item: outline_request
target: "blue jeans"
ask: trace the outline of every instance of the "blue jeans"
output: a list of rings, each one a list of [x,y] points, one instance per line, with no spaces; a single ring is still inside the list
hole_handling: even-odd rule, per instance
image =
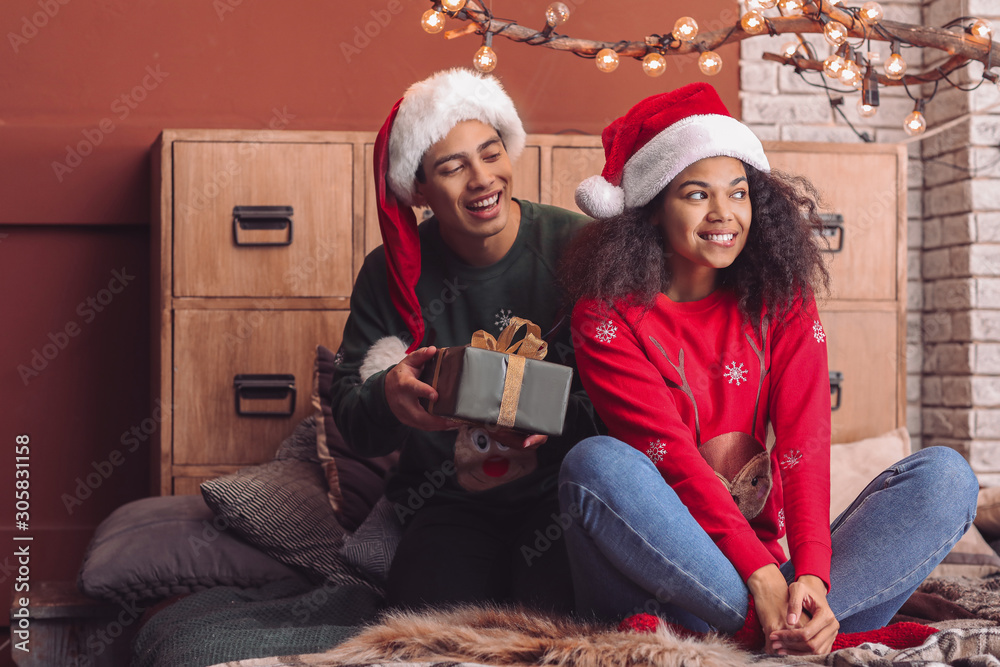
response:
[[[741,628],[748,611],[748,589],[738,573],[660,475],[648,457],[627,444],[605,435],[583,440],[568,453],[560,473],[560,500],[563,511],[574,519],[566,534],[578,612],[614,621],[639,612],[652,613],[696,631],[716,630],[732,634]],[[966,531],[975,517],[978,481],[965,459],[949,447],[930,447],[907,457],[877,476],[832,525],[831,589],[827,599],[844,633],[882,628]],[[795,579],[790,560],[780,567],[789,583]]]

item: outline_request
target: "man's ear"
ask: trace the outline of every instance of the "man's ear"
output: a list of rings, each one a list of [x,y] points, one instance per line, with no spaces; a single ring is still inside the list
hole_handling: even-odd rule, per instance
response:
[[[425,207],[429,206],[426,198],[422,192],[424,185],[418,181],[415,184],[415,189],[413,199],[415,206],[421,207]]]

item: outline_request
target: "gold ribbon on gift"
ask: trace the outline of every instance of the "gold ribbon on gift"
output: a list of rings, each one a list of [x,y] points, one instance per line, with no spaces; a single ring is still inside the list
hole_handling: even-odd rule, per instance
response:
[[[511,317],[508,325],[501,333],[498,339],[482,329],[473,334],[471,342],[472,347],[499,352],[509,355],[497,426],[511,428],[514,424],[522,385],[525,363],[527,359],[543,360],[547,353],[547,343],[542,339],[539,326],[528,320],[516,317]],[[525,337],[512,344],[514,336],[522,326],[526,327]]]

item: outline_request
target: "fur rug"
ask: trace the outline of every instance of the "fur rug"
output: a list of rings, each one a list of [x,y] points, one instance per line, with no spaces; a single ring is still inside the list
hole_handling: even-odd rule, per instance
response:
[[[974,614],[976,618],[986,620],[1000,625],[1000,574],[994,574],[980,578],[958,577],[949,577],[926,579],[917,590],[923,593],[939,596],[956,604]]]
[[[388,613],[380,621],[324,655],[342,664],[367,664],[392,661],[427,661],[444,660],[508,666],[597,667],[627,667],[647,665],[661,667],[734,667],[745,665],[752,661],[751,655],[736,648],[720,638],[682,639],[661,624],[655,633],[618,632],[614,627],[501,607],[464,606],[442,611]]]

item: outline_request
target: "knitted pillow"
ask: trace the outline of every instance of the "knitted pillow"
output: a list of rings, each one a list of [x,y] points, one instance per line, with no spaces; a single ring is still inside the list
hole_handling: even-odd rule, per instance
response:
[[[88,596],[115,602],[136,601],[146,604],[177,594],[188,593],[216,586],[257,587],[277,580],[289,578],[302,579],[296,572],[233,535],[198,496],[167,496],[140,499],[119,507],[98,526],[85,555],[78,576],[78,589]]]
[[[344,541],[340,554],[347,563],[351,565],[372,583],[380,587],[384,587],[388,579],[389,568],[403,532],[402,524],[395,510],[395,504],[384,496],[376,503],[369,515],[358,529]]]
[[[340,584],[363,582],[337,554],[346,535],[329,504],[322,470],[315,457],[315,420],[309,416],[297,426],[294,432],[280,447],[274,461],[242,469],[229,475],[205,482],[200,487],[207,505],[243,538],[276,560],[299,569],[318,579],[324,579]]]
[[[358,456],[344,440],[333,419],[329,395],[335,367],[335,353],[320,344],[316,351],[312,400],[316,413],[316,454],[321,462],[329,492],[329,503],[343,527],[350,531],[359,527],[383,493],[386,472],[393,466],[398,458],[396,453],[381,457],[369,458]]]

